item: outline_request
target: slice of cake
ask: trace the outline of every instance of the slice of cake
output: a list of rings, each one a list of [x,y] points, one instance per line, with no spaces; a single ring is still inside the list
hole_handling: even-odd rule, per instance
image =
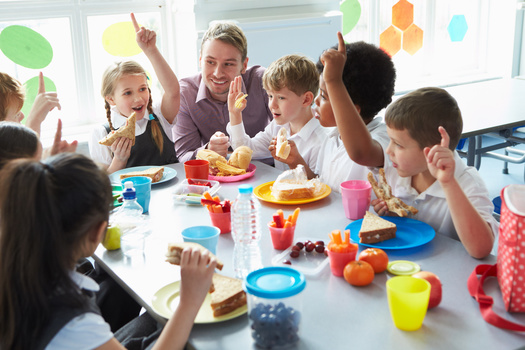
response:
[[[387,240],[396,237],[396,232],[397,228],[395,224],[367,211],[363,219],[360,231],[359,230],[360,243],[370,244],[379,242]]]

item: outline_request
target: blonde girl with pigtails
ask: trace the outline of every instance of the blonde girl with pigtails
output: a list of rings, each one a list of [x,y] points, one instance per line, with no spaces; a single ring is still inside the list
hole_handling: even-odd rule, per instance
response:
[[[108,122],[98,126],[93,130],[89,144],[91,157],[97,162],[106,165],[109,174],[128,167],[147,165],[162,165],[174,163],[178,161],[175,153],[172,132],[172,127],[179,109],[180,101],[180,87],[176,76],[156,46],[156,36],[155,32],[140,26],[132,13],[131,17],[136,33],[136,41],[151,63],[162,87],[164,92],[160,103],[154,105],[148,83],[148,78],[143,67],[135,61],[126,61],[114,63],[105,70],[103,77],[101,93],[105,101],[106,115]],[[119,138],[110,146],[105,146],[97,143],[112,131],[126,124],[127,119],[134,112],[136,116],[135,144],[128,138]]]

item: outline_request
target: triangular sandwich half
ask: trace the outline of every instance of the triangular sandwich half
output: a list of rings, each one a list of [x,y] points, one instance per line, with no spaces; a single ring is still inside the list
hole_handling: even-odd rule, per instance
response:
[[[375,243],[387,240],[396,237],[396,232],[397,228],[395,224],[367,211],[363,219],[360,231],[359,230],[360,243],[370,244],[371,243]]]

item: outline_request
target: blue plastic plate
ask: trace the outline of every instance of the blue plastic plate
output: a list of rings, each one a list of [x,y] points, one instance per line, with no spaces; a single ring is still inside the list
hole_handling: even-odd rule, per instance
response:
[[[359,232],[363,219],[357,220],[349,224],[346,228],[350,230],[351,240],[363,246],[377,248],[395,250],[412,248],[421,246],[431,241],[435,236],[435,230],[429,225],[421,221],[409,218],[393,217],[383,216],[382,218],[396,224],[397,228],[396,237],[385,241],[371,244],[367,244],[359,243]]]

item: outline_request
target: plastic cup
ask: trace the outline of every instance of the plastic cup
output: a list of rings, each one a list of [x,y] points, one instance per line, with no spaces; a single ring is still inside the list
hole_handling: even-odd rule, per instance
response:
[[[209,161],[205,160],[196,159],[194,160],[185,161],[184,166],[186,178],[199,179],[208,179],[209,173]]]
[[[140,176],[135,177],[131,177],[127,178],[121,180],[122,186],[123,188],[125,182],[129,181],[133,182],[133,186],[136,192],[137,202],[141,205],[143,209],[143,213],[147,213],[149,210],[149,206],[151,195],[151,189],[152,179],[148,177]]]
[[[210,216],[213,227],[214,226],[220,229],[220,234],[228,233],[231,232],[231,214],[230,212],[222,213],[216,213],[209,211]]]
[[[220,232],[220,229],[214,226],[192,226],[194,227],[189,227],[183,230],[181,234],[185,242],[192,242],[200,244],[214,254],[216,254],[216,249]]]
[[[370,205],[371,199],[371,186],[368,181],[360,180],[351,180],[343,182],[340,186],[342,197],[343,205],[346,217],[351,220],[357,220],[363,218]]]
[[[398,276],[389,279],[386,283],[388,303],[393,321],[397,328],[406,331],[413,331],[421,328],[427,310],[430,294],[431,287],[429,282],[423,279],[410,276]]]
[[[271,227],[269,223],[268,225],[274,249],[279,250],[284,250],[288,248],[293,244],[295,228],[295,225],[290,227],[284,228]]]
[[[347,264],[351,261],[355,260],[356,255],[358,250],[356,249],[347,253],[343,253],[333,252],[329,250],[328,251],[330,266],[333,275],[341,278],[344,274],[344,269]]]

